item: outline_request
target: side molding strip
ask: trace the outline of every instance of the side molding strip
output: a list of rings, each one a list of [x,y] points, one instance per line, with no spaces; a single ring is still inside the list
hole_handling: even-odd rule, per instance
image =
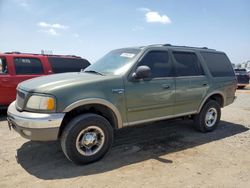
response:
[[[131,126],[139,124],[147,123],[151,122],[164,120],[174,118],[185,116],[190,115],[196,114],[198,112],[194,111],[189,112],[175,115],[172,115],[160,117],[154,118],[143,120],[136,121],[127,123],[124,123],[123,126]]]

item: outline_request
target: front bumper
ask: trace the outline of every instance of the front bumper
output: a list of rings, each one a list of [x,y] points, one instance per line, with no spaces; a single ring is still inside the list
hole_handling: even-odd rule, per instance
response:
[[[47,114],[43,113],[21,112],[17,111],[15,106],[15,102],[12,102],[8,108],[8,113],[7,111],[8,117],[7,117],[9,124],[10,128],[11,127],[15,130],[23,137],[31,140],[40,141],[48,141],[57,140],[60,126],[65,115],[65,113],[55,113]]]

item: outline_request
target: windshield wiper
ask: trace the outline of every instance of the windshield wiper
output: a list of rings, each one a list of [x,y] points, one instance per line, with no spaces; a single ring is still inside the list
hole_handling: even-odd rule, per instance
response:
[[[105,76],[101,73],[93,70],[87,70],[83,72],[98,74],[99,75]]]

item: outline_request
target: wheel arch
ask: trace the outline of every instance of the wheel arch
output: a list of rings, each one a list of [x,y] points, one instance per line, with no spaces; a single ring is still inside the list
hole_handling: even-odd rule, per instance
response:
[[[207,101],[211,99],[217,101],[220,105],[221,107],[225,107],[224,106],[226,102],[226,100],[225,102],[226,98],[224,94],[220,91],[216,91],[209,94],[209,95],[204,98],[199,107],[198,112],[198,114],[201,110],[203,106]]]
[[[113,128],[116,129],[122,128],[123,122],[122,124],[122,119],[120,113],[116,107],[111,103],[108,101],[103,99],[93,98],[91,99],[79,100],[66,107],[63,112],[66,114],[62,122],[59,132],[58,137],[60,137],[64,128],[65,128],[68,122],[73,118],[80,114],[87,113],[94,113],[100,115],[101,115],[107,119],[110,123]]]

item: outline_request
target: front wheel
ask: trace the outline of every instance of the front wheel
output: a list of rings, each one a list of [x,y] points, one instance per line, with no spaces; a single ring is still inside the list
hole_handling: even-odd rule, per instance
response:
[[[202,132],[209,132],[214,130],[217,126],[220,120],[221,114],[221,108],[219,104],[216,101],[212,100],[211,100],[206,103],[205,104],[201,110],[200,113],[194,116],[194,124],[195,128]]]
[[[85,115],[80,115],[71,120],[64,130],[62,134],[61,141],[61,146],[64,153],[68,159],[77,164],[83,164],[90,163],[96,161],[100,159],[108,152],[111,147],[113,140],[113,130],[108,120],[103,117],[99,115],[93,114],[83,114]]]

